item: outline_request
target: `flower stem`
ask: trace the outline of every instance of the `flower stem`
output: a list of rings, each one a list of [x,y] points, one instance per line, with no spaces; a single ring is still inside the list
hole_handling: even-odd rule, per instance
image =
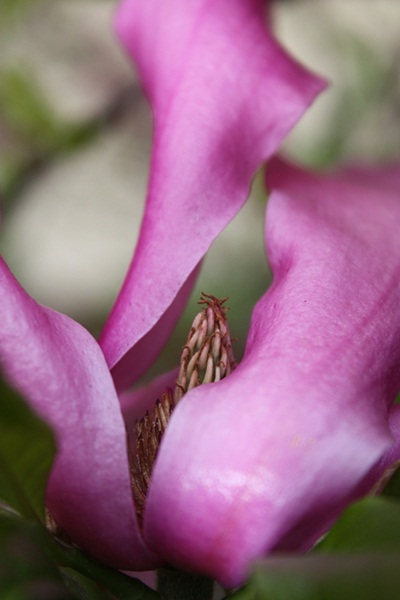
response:
[[[157,586],[158,591],[161,595],[162,600],[212,600],[214,583],[211,579],[201,576],[192,574],[177,570],[171,567],[166,567],[158,569]]]

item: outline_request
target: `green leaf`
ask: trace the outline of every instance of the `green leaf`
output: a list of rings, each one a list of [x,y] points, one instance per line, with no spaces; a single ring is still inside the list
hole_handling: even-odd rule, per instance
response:
[[[393,498],[400,499],[400,470],[398,467],[397,469],[389,480],[384,489],[382,493],[384,497],[385,496]]]
[[[0,88],[0,99],[2,106],[3,117],[12,129],[29,140],[40,148],[47,147],[51,141],[58,133],[59,127],[54,112],[42,93],[33,76],[25,70],[12,68],[2,70]]]
[[[28,155],[35,157],[37,162],[43,157],[57,153],[67,152],[83,146],[90,142],[101,130],[103,116],[80,124],[66,123],[60,120],[51,106],[34,77],[29,71],[19,68],[8,68],[1,71],[0,86],[0,102],[3,118],[12,132],[23,144],[25,152],[29,149]]]
[[[35,600],[42,597],[38,590],[38,585],[51,586],[57,591],[57,595],[51,596],[52,600],[65,600],[71,598],[82,600],[160,600],[159,595],[137,579],[128,576],[99,562],[78,548],[67,544],[52,537],[42,524],[3,512],[0,516],[0,590],[9,593],[10,597],[0,595],[1,600]]]
[[[313,551],[320,553],[357,553],[372,552],[377,553],[384,552],[400,554],[400,503],[390,498],[376,497],[374,498],[367,498],[349,507],[320,544]]]
[[[30,518],[37,518],[44,519],[44,501],[47,477],[55,454],[55,442],[50,428],[33,412],[16,392],[0,379],[0,499],[22,514]]]
[[[39,4],[40,0],[1,0],[0,5],[0,26],[2,29],[6,29],[6,26],[10,24],[10,19],[23,16],[24,12],[30,8],[31,6]]]
[[[64,582],[65,586],[76,599],[81,600],[112,600],[116,597],[111,595],[106,591],[101,589],[91,580],[72,569],[66,568],[61,568],[60,573]]]
[[[101,563],[76,547],[67,545],[58,541],[54,540],[49,536],[47,541],[51,555],[53,556],[64,572],[71,574],[74,571],[97,583],[102,590],[106,590],[119,600],[160,600],[159,594],[148,587],[139,580],[128,576]]]
[[[38,598],[52,598],[52,600],[68,600],[72,597],[66,590],[56,565],[42,548],[38,536],[38,532],[41,528],[36,523],[13,516],[0,514],[0,596],[2,600],[38,600]]]
[[[400,503],[391,498],[377,497],[362,500],[349,507],[323,540],[306,556],[291,555],[271,558],[257,565],[253,576],[247,586],[232,596],[237,600],[354,600],[360,598],[364,600],[392,600],[397,597],[400,586]]]
[[[255,573],[246,587],[232,596],[235,600],[354,600],[358,599],[367,600],[393,600],[398,597],[398,592],[400,584],[400,554],[394,555],[382,555],[349,555],[351,556],[310,555],[299,557],[290,557],[272,558],[259,564],[256,568]]]

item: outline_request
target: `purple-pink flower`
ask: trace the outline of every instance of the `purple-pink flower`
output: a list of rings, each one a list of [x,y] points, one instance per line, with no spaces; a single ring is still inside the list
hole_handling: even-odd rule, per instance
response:
[[[156,399],[168,376],[139,393],[122,392],[148,368],[166,340],[187,299],[199,264],[210,244],[244,203],[254,171],[272,154],[324,84],[285,55],[265,25],[265,3],[260,0],[145,0],[124,0],[117,14],[117,29],[125,46],[134,59],[154,111],[154,145],[146,211],[135,255],[123,287],[98,344],[77,322],[35,302],[20,286],[2,259],[0,263],[0,364],[7,377],[55,430],[58,450],[46,493],[49,510],[75,543],[105,562],[120,569],[149,570],[165,562],[211,576],[230,588],[244,581],[254,560],[276,549],[306,550],[339,514],[346,504],[373,486],[387,464],[398,459],[400,420],[391,403],[400,387],[400,252],[397,229],[400,216],[400,166],[383,170],[351,169],[330,175],[313,175],[274,158],[268,168],[269,201],[266,230],[268,255],[275,283],[255,307],[244,358],[235,371],[223,381],[191,390],[175,409],[162,442],[152,478],[143,524],[140,532],[132,498],[124,414],[131,418]]]

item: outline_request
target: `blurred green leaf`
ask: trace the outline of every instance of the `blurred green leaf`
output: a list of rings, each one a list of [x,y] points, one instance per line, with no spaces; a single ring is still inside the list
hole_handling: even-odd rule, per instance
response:
[[[66,568],[61,568],[60,573],[66,587],[74,597],[80,600],[112,600],[116,596],[111,596],[107,591],[102,590],[90,579],[72,569]]]
[[[39,4],[40,0],[0,0],[0,26],[9,24],[9,18],[16,18],[22,16],[25,10],[29,9],[32,5]]]
[[[400,499],[400,469],[398,468],[391,477],[385,487],[382,493],[384,497],[385,496],[393,498]]]
[[[29,72],[20,68],[10,68],[3,70],[0,82],[0,103],[2,107],[2,117],[10,128],[30,145],[31,151],[35,150],[38,152],[67,150],[71,148],[75,148],[85,144],[90,141],[100,128],[100,124],[96,120],[80,124],[66,123],[60,120],[42,92],[33,75]]]
[[[70,123],[60,119],[45,96],[32,73],[20,67],[4,68],[0,73],[0,105],[2,109],[2,125],[7,133],[0,165],[0,186],[2,190],[2,202],[5,210],[12,199],[44,168],[63,155],[73,152],[90,143],[101,133],[108,120],[114,118],[114,110],[117,115],[120,108],[124,106],[125,92],[117,96],[115,106],[101,114],[82,123]]]
[[[350,553],[379,552],[400,553],[400,504],[392,499],[379,497],[365,499],[349,507],[323,540],[313,551],[320,553]]]
[[[58,132],[59,126],[52,110],[34,79],[29,73],[19,68],[3,69],[0,86],[0,99],[3,119],[20,135],[31,138],[31,142],[40,147],[46,147]]]
[[[0,514],[0,599],[15,600],[47,600],[62,600],[72,598],[80,600],[159,600],[159,595],[141,582],[105,565],[94,559],[78,548],[52,537],[40,523],[28,520],[21,516]],[[48,597],[45,593],[46,589],[52,592]],[[10,595],[1,595],[3,591]]]
[[[47,478],[55,452],[55,443],[51,430],[25,403],[19,395],[0,379],[0,498],[22,514],[30,518],[44,518],[44,500]]]
[[[259,564],[256,568],[255,573],[246,587],[232,596],[236,600],[391,600],[397,597],[400,584],[400,554],[391,555],[353,555],[349,556],[337,555],[309,555],[301,557],[290,557],[272,558]]]
[[[257,565],[253,576],[248,585],[232,596],[237,600],[352,600],[360,598],[364,600],[392,600],[397,597],[400,586],[400,504],[393,499],[382,498],[367,498],[349,507],[323,540],[306,556],[291,555],[271,558]]]
[[[72,597],[66,590],[56,564],[50,559],[38,541],[38,533],[40,529],[36,523],[19,518],[0,514],[0,600],[48,600],[68,600]]]
[[[160,600],[159,594],[148,587],[140,581],[126,575],[99,562],[78,548],[53,540],[49,537],[47,543],[51,540],[50,552],[62,569],[63,573],[74,577],[77,581],[82,583],[86,579],[81,579],[76,573],[83,575],[86,578],[95,582],[101,590],[110,592],[113,596],[119,600]],[[94,595],[93,600],[98,600]]]

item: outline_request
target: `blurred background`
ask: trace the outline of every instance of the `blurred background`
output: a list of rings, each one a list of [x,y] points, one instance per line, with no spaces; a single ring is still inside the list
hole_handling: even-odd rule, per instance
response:
[[[0,249],[14,273],[34,298],[77,319],[97,336],[115,299],[132,256],[144,206],[151,142],[151,115],[133,69],[113,35],[111,23],[115,0],[0,0],[0,185],[2,192],[2,223]],[[400,3],[393,0],[282,0],[274,3],[273,14],[277,36],[296,58],[331,82],[331,86],[316,102],[284,144],[284,149],[292,158],[317,168],[332,167],[344,161],[385,162],[399,156],[400,144]],[[160,370],[175,365],[197,307],[196,303],[201,291],[229,298],[231,328],[239,357],[243,350],[252,308],[271,280],[264,251],[263,226],[266,197],[261,174],[256,177],[250,202],[215,243],[206,259],[198,285],[181,323],[155,369]]]

